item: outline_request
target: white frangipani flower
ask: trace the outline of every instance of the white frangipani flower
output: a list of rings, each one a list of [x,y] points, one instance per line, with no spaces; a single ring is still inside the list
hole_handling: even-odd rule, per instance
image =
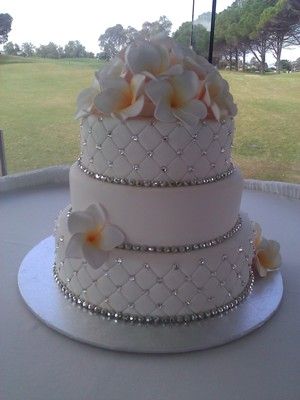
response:
[[[203,82],[199,95],[199,96],[211,111],[215,119],[219,122],[221,118],[227,118],[229,115],[234,116],[237,114],[237,108],[233,101],[232,95],[229,92],[229,86],[227,81],[223,79],[219,73],[215,70],[208,74]]]
[[[144,95],[141,94],[141,90],[144,84],[145,76],[139,74],[134,75],[129,84],[125,79],[120,77],[115,79],[107,79],[103,84],[103,91],[94,98],[94,105],[99,111],[105,115],[109,115],[119,117],[123,119],[126,119],[130,117],[134,117],[140,114],[144,106]]]
[[[92,268],[99,268],[107,259],[109,255],[109,251],[123,243],[125,238],[123,232],[116,226],[109,224],[106,217],[104,209],[99,204],[92,204],[84,211],[75,211],[71,213],[68,219],[68,228],[71,235],[72,235],[66,249],[66,256],[72,258],[84,258]]]
[[[88,116],[92,113],[95,113],[94,104],[94,100],[96,96],[100,93],[100,89],[99,85],[98,80],[94,79],[93,83],[91,87],[83,90],[80,93],[77,98],[77,110],[75,116],[76,120],[77,119]]]
[[[154,79],[158,76],[171,76],[183,73],[182,65],[178,63],[172,64],[169,52],[165,46],[150,41],[145,41],[142,43],[136,44],[132,44],[125,50],[125,61],[126,65],[133,74],[143,74],[151,79]]]
[[[204,103],[197,98],[200,83],[196,74],[192,71],[185,71],[180,75],[171,76],[168,80],[162,79],[152,80],[146,85],[145,90],[148,96],[155,105],[155,110],[154,114],[157,119],[163,122],[174,122],[178,119],[190,125],[196,125],[199,121],[199,119],[204,119],[207,114],[207,109]]]
[[[258,273],[261,277],[265,277],[269,271],[275,270],[279,268],[281,263],[280,249],[280,245],[277,241],[269,240],[262,238],[257,248],[256,249],[256,253],[254,259],[254,265],[256,268]]]
[[[253,261],[253,265],[258,273],[261,277],[265,277],[269,271],[275,270],[279,268],[281,263],[280,246],[278,242],[272,240],[268,240],[262,236],[262,231],[261,227],[258,223],[254,223],[253,230],[254,228],[254,243],[255,253]]]
[[[92,114],[99,116],[109,116],[124,119],[139,117],[155,117],[162,121],[170,121],[181,120],[188,124],[194,125],[200,120],[206,118],[220,120],[229,116],[235,116],[237,111],[227,83],[213,66],[203,57],[198,55],[191,49],[178,44],[174,39],[163,34],[159,34],[147,40],[138,37],[125,49],[121,50],[119,56],[114,58],[104,65],[95,75],[95,81],[91,88],[83,90],[78,97],[76,118],[83,118]]]
[[[106,80],[116,79],[120,77],[124,74],[125,74],[125,65],[123,61],[118,57],[114,57],[109,63],[105,64],[103,68],[95,73],[95,76],[99,83],[101,90],[104,88]]]

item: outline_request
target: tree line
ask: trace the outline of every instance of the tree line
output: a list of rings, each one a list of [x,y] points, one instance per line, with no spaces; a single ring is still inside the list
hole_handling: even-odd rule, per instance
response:
[[[282,48],[292,45],[300,45],[300,0],[235,0],[230,7],[217,14],[216,19],[214,49],[214,58],[213,62],[221,68],[226,67],[230,69],[243,70],[249,69],[259,70],[262,74],[267,69],[266,54],[270,52],[275,57],[277,73],[282,69],[289,70],[293,68],[300,69],[300,62],[299,58],[293,65],[286,60],[281,60]],[[108,28],[98,39],[100,50],[96,57],[107,60],[113,57],[126,46],[138,37],[147,39],[154,35],[163,32],[171,36],[172,22],[165,16],[161,16],[156,22],[145,21],[140,31],[131,26],[125,28],[120,24]],[[87,52],[85,48],[79,41],[70,41],[63,47],[52,42],[35,48],[32,43],[24,43],[20,46],[8,41],[4,46],[5,53],[10,55],[37,56],[47,58],[95,57],[94,53]],[[177,41],[188,46],[192,46],[196,53],[207,57],[210,37],[209,26],[210,13],[204,13],[197,18],[193,27],[190,21],[184,22],[172,35]],[[0,14],[0,39],[0,43],[7,41],[7,35],[11,27],[12,18],[7,14]],[[253,55],[251,61],[247,62],[249,55]],[[1,16],[5,16],[5,25]],[[194,36],[191,38],[192,27]]]
[[[7,42],[3,47],[5,54],[10,55],[15,55],[19,56],[30,57],[35,56],[43,58],[52,58],[56,59],[61,58],[92,58],[95,56],[93,52],[88,52],[82,44],[77,40],[73,41],[70,41],[63,47],[51,42],[45,45],[40,45],[39,47],[35,47],[31,42],[26,42],[19,45],[16,43],[11,42]]]
[[[276,61],[276,68],[278,73],[280,70],[282,48],[292,45],[300,45],[300,0],[235,0],[232,5],[217,15],[216,21],[215,42],[215,54],[218,59],[224,61],[228,64],[230,69],[240,69],[245,70],[246,66],[246,58],[247,54],[252,54],[254,58],[254,62],[258,64],[260,72],[263,73],[266,68],[266,54],[270,51]]]

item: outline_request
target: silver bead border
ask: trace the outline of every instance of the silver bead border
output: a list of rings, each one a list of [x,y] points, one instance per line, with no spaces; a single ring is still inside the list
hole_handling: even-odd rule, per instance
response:
[[[156,188],[175,187],[190,186],[194,186],[212,183],[222,180],[232,175],[235,170],[232,162],[227,170],[223,172],[210,177],[202,178],[195,178],[191,180],[177,181],[172,181],[142,180],[112,177],[94,172],[88,169],[82,162],[81,157],[77,159],[77,163],[82,172],[94,179],[98,180],[98,181],[107,183],[141,187]]]
[[[234,236],[238,232],[242,229],[242,220],[240,216],[239,216],[233,228],[224,234],[217,237],[213,239],[197,243],[190,244],[178,246],[151,246],[139,244],[124,243],[116,247],[119,249],[138,252],[155,253],[164,253],[168,254],[177,253],[188,253],[188,252],[201,250],[213,247],[220,244]]]
[[[125,242],[115,248],[121,250],[125,250],[137,252],[150,253],[162,253],[166,254],[185,253],[202,250],[213,247],[220,244],[233,237],[237,233],[241,230],[242,226],[242,218],[239,216],[233,228],[224,234],[217,237],[213,239],[197,243],[189,244],[178,246],[152,246],[140,244],[134,244]],[[67,213],[67,218],[69,217],[72,211],[72,207],[70,207]]]
[[[204,320],[218,316],[236,308],[241,302],[243,302],[252,291],[254,283],[254,275],[252,269],[250,269],[249,280],[241,293],[235,298],[221,306],[218,306],[207,311],[183,315],[162,316],[151,316],[147,315],[145,316],[133,315],[128,313],[118,312],[112,310],[108,310],[88,302],[82,299],[71,291],[63,282],[59,277],[56,265],[54,262],[53,269],[53,274],[55,281],[65,297],[83,309],[86,309],[93,314],[100,315],[108,319],[113,320],[148,325],[188,324],[192,322]]]

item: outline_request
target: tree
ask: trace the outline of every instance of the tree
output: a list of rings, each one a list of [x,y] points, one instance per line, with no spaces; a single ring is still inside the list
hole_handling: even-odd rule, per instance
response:
[[[134,40],[138,34],[138,32],[134,27],[128,26],[125,30],[126,39],[126,43],[127,45],[134,41]]]
[[[172,24],[172,22],[164,15],[160,16],[159,20],[153,22],[149,22],[147,21],[143,23],[140,33],[145,39],[150,39],[151,36],[154,36],[160,33],[164,33],[168,35],[170,35]]]
[[[7,42],[4,46],[4,53],[8,55],[19,55],[20,53],[20,49],[18,45],[19,44],[15,44],[12,42]]]
[[[36,53],[39,57],[46,58],[61,58],[63,53],[63,49],[54,43],[52,42],[50,42],[46,45],[42,45],[38,48],[36,49]]]
[[[0,44],[6,43],[8,39],[8,34],[11,30],[11,26],[13,19],[9,14],[6,13],[2,14],[4,13],[0,14]]]
[[[199,24],[194,26],[193,34],[194,38],[193,48],[196,53],[207,57],[208,51],[209,37],[209,33],[203,26]],[[173,35],[174,39],[183,45],[190,46],[191,39],[191,35],[192,23],[190,22],[184,22],[177,30]]]
[[[35,53],[35,48],[33,44],[29,42],[25,42],[21,45],[21,49],[22,55],[23,55],[27,57],[32,57]]]
[[[100,49],[101,58],[109,59],[117,55],[124,47],[132,42],[137,37],[148,39],[152,36],[161,33],[165,33],[169,35],[171,30],[172,24],[170,20],[165,16],[161,16],[158,21],[150,22],[145,22],[142,27],[141,31],[137,31],[134,27],[129,26],[125,29],[120,23],[116,25],[107,29],[104,34],[100,35],[98,40]]]
[[[261,63],[262,62],[258,61],[256,57],[252,57],[249,63],[250,70],[251,68],[252,70],[260,72],[261,70]],[[264,70],[265,72],[268,68],[268,64],[266,62],[264,65]]]
[[[109,59],[117,55],[120,51],[127,43],[127,38],[126,31],[121,24],[118,24],[113,27],[106,29],[105,33],[101,35],[98,40],[100,47]]]
[[[300,56],[298,59],[293,62],[292,63],[292,69],[294,72],[299,71],[300,71]]]
[[[285,60],[280,60],[279,67],[281,71],[290,71],[288,72],[292,71],[292,63],[288,60],[287,60],[283,59]]]
[[[241,14],[241,31],[243,32],[243,36],[249,37],[249,49],[260,64],[260,72],[264,74],[265,68],[266,53],[269,49],[269,33],[266,26],[268,19],[266,16],[268,13],[267,9],[274,6],[278,0],[242,0],[241,5],[242,5]]]
[[[77,40],[73,41],[70,41],[65,45],[64,50],[64,56],[68,58],[77,58],[86,57],[86,51],[84,46]]]
[[[300,3],[298,7],[293,4],[292,0],[278,0],[276,4],[272,7],[267,8],[260,19],[265,22],[265,27],[269,33],[269,37],[270,49],[276,61],[276,68],[278,74],[281,70],[280,65],[281,53],[283,48],[292,45],[300,44]]]

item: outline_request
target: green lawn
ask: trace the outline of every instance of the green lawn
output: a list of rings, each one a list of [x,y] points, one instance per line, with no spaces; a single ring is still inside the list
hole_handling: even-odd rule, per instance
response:
[[[0,128],[4,130],[7,163],[9,173],[44,167],[50,165],[72,163],[78,155],[78,144],[79,122],[74,120],[75,104],[77,95],[81,89],[89,86],[92,80],[94,71],[102,66],[98,60],[47,60],[0,56],[0,78],[1,82],[0,97]],[[234,158],[241,167],[245,177],[261,179],[287,181],[300,183],[300,73],[262,76],[232,72],[223,72],[224,77],[229,81],[235,100],[239,107],[239,113],[236,119],[236,128],[235,145],[233,150]]]

